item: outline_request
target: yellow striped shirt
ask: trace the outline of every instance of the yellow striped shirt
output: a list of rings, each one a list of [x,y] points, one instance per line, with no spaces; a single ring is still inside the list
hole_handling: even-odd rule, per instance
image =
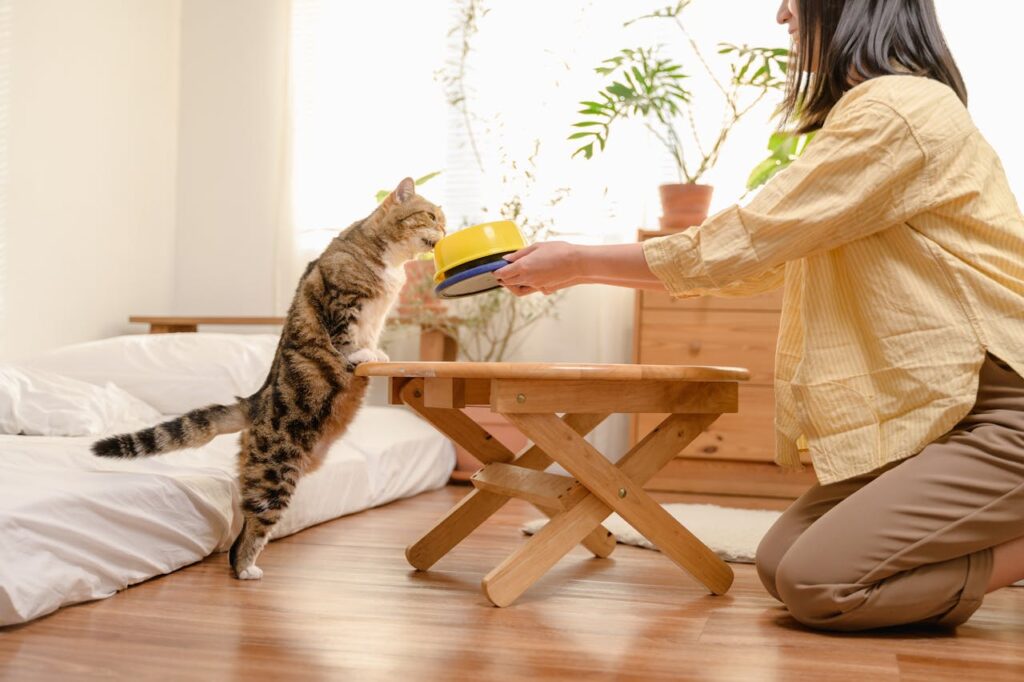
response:
[[[885,76],[857,85],[840,100],[803,156],[769,183],[746,207],[733,206],[682,233],[644,242],[644,254],[653,272],[675,297],[752,295],[785,285],[776,361],[776,462],[798,466],[798,441],[806,440],[819,482],[825,484],[856,476],[916,453],[951,428],[971,410],[976,396],[979,369],[988,350],[1024,376],[1024,219],[1009,187],[1001,163],[951,89],[935,81],[912,76]]]

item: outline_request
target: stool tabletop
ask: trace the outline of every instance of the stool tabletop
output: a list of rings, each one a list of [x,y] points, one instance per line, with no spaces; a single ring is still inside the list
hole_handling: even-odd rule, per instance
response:
[[[508,362],[370,362],[359,365],[355,372],[357,376],[410,377],[468,379],[592,380],[635,381],[658,380],[662,381],[723,382],[747,381],[751,376],[746,368],[683,365],[603,364]]]

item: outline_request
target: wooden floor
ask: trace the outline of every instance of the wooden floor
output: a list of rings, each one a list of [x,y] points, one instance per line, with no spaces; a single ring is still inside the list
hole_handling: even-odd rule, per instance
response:
[[[799,627],[761,588],[751,566],[735,566],[738,580],[729,595],[713,598],[659,553],[621,545],[608,560],[595,560],[579,548],[511,608],[491,608],[479,590],[479,579],[524,538],[517,528],[537,513],[515,501],[428,573],[414,573],[404,561],[403,547],[465,492],[465,488],[448,488],[319,526],[272,544],[259,561],[266,574],[261,582],[233,581],[222,554],[170,575],[131,588],[107,600],[71,607],[27,625],[0,629],[0,680],[170,679],[221,680],[297,679],[321,680],[520,680],[553,679],[714,680],[998,681],[1024,679],[1024,588],[1007,589],[992,595],[981,610],[954,635],[910,629],[882,634],[844,636],[813,633]]]

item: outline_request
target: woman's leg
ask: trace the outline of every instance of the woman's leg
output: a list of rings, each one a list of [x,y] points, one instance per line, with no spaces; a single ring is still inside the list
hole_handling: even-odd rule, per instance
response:
[[[920,454],[887,471],[833,507],[797,538],[779,562],[775,578],[779,595],[797,620],[814,627],[838,630],[856,630],[919,622],[958,625],[977,609],[993,578],[993,548],[1024,536],[1024,379],[988,360],[982,368],[978,399],[974,409],[952,432],[924,448]]]
[[[993,569],[986,592],[990,592],[1013,584],[1024,579],[1024,536],[995,547],[993,551]]]
[[[838,504],[865,485],[874,480],[884,470],[880,470],[862,476],[828,485],[814,485],[790,505],[776,521],[762,539],[756,551],[755,564],[759,577],[765,588],[774,598],[781,601],[776,585],[776,575],[780,562],[800,535],[806,531],[811,525]]]

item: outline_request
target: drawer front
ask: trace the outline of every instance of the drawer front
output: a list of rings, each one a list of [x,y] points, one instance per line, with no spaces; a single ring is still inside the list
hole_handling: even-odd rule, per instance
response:
[[[711,426],[680,453],[679,457],[722,459],[745,461],[772,462],[774,457],[774,406],[773,391],[769,388],[741,384],[739,388],[739,412],[734,414],[722,414]],[[655,414],[640,414],[635,417],[634,443],[638,441],[662,421],[665,415]]]
[[[683,310],[691,311],[696,310],[710,311],[722,310],[780,311],[782,304],[782,289],[751,297],[731,298],[707,296],[698,298],[674,299],[666,292],[659,292],[643,290],[640,294],[640,307],[646,309]]]
[[[797,472],[787,471],[770,463],[722,461],[678,458],[671,462],[644,487],[650,490],[695,494],[710,494],[795,499],[815,483],[813,469],[808,466]]]
[[[775,348],[779,324],[779,313],[765,312],[733,311],[709,312],[655,309],[641,311],[638,322],[636,361],[645,364],[669,364],[740,366],[751,370],[751,385],[772,386]]]

